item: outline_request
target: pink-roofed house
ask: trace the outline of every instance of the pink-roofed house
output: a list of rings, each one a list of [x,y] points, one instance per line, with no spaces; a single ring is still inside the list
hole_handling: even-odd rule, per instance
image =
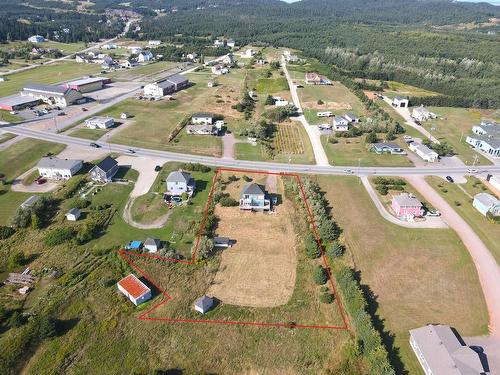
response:
[[[423,216],[424,211],[422,203],[417,199],[407,193],[400,193],[402,194],[392,196],[392,202],[391,206],[395,213],[398,218],[410,218]]]

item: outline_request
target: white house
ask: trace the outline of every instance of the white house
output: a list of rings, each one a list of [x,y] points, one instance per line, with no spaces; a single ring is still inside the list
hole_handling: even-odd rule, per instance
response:
[[[222,62],[227,65],[232,65],[234,62],[234,55],[231,53],[230,53],[223,57],[223,59]]]
[[[34,43],[40,43],[45,42],[45,38],[42,36],[38,35],[34,35],[28,38],[28,40],[29,42]]]
[[[152,52],[148,50],[144,51],[143,51],[138,54],[138,61],[141,62],[148,62],[154,59]]]
[[[228,74],[229,72],[228,68],[227,68],[220,64],[217,64],[211,67],[211,71],[213,74],[220,75]]]
[[[213,115],[209,113],[194,113],[191,119],[191,123],[194,124],[212,124],[213,122]]]
[[[144,302],[152,298],[151,289],[141,282],[135,275],[131,274],[120,280],[117,284],[118,290],[128,298],[129,298],[132,303],[137,306]]]
[[[138,54],[142,51],[142,47],[138,46],[128,46],[127,48],[130,52],[132,54]]]
[[[162,41],[161,43],[161,40],[149,40],[148,43],[149,46],[157,46],[161,45]]]
[[[191,54],[187,54],[186,57],[189,60],[194,61],[198,56],[198,54],[196,53],[189,53]]]
[[[127,119],[131,117],[131,114],[127,112],[122,112],[120,116],[121,119]]]
[[[409,149],[414,152],[425,161],[430,162],[434,162],[438,161],[439,157],[437,153],[426,146],[422,144],[418,143],[414,141],[409,144]]]
[[[101,117],[97,116],[89,119],[85,120],[85,125],[87,128],[94,129],[106,129],[112,127],[114,124],[114,119],[109,117]]]
[[[167,189],[166,194],[170,196],[179,196],[187,192],[188,196],[192,196],[195,190],[195,179],[189,173],[178,170],[170,173],[166,181],[167,185]]]
[[[349,129],[349,121],[345,118],[342,116],[335,116],[333,120],[333,129],[336,131],[348,131]]]
[[[71,208],[65,215],[67,220],[70,221],[77,221],[81,215],[81,211],[77,208]]]
[[[274,105],[276,106],[274,107],[283,107],[288,105],[290,103],[286,100],[276,100]]]
[[[220,48],[218,47],[224,47],[224,41],[222,40],[216,39],[214,42],[214,47]]]
[[[464,341],[455,330],[446,325],[430,325],[410,330],[410,344],[423,370],[426,375],[471,375],[475,374],[480,375],[486,373],[479,354],[470,347],[466,345]]]
[[[409,100],[407,97],[397,96],[393,99],[392,104],[394,107],[407,108],[409,105]]]
[[[101,49],[107,50],[116,49],[117,49],[117,45],[113,43],[109,43],[102,45]]]
[[[43,157],[39,162],[37,166],[38,172],[42,177],[52,180],[67,180],[74,176],[83,166],[83,160],[61,159],[54,157]]]
[[[491,186],[499,191],[500,191],[500,175],[493,175],[488,178],[488,182],[492,185]]]
[[[131,68],[135,67],[139,65],[138,61],[135,59],[129,59],[125,61],[119,65],[124,68]]]
[[[350,113],[345,114],[343,117],[351,123],[359,123],[360,121],[360,120],[357,116],[350,112]]]
[[[490,194],[486,193],[479,193],[474,196],[473,205],[479,212],[485,216],[489,213],[494,216],[500,216],[500,200],[494,196]]]
[[[246,50],[244,54],[245,57],[249,58],[253,57],[256,53],[252,48],[250,48]]]
[[[144,243],[144,248],[150,252],[148,253],[155,253],[162,248],[162,244],[160,240],[161,239],[151,238],[147,238],[145,242]]]
[[[479,125],[475,125],[472,129],[473,134],[466,137],[466,142],[472,146],[494,157],[500,157],[500,124],[494,122],[490,122],[482,121]]]
[[[219,134],[219,130],[218,129],[215,125],[209,124],[200,124],[198,125],[188,125],[186,126],[186,130],[187,134],[194,135],[210,135],[215,136]]]
[[[433,113],[428,110],[422,105],[421,106],[413,108],[411,116],[416,120],[420,122],[424,121],[438,117]]]
[[[195,301],[194,305],[194,309],[202,314],[204,314],[207,312],[213,307],[214,303],[214,299],[204,295]]]
[[[226,43],[227,47],[232,48],[234,48],[236,44],[235,45],[235,40],[233,39],[228,39]]]

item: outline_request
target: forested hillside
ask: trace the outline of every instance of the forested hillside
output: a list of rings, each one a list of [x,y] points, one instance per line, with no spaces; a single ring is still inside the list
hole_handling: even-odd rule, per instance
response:
[[[146,38],[180,39],[177,34],[189,36],[235,37],[240,43],[257,42],[300,49],[308,56],[316,57],[322,61],[334,64],[350,76],[389,80],[395,80],[423,87],[447,95],[446,100],[441,103],[482,107],[500,107],[500,36],[472,31],[462,31],[429,26],[467,22],[481,22],[500,15],[500,8],[484,4],[465,4],[446,1],[372,0],[355,0],[347,2],[334,0],[305,0],[291,5],[274,1],[242,1],[230,4],[226,1],[218,1],[216,8],[208,7],[198,10],[189,9],[165,14],[155,18],[147,17],[143,20],[141,33],[132,36]]]

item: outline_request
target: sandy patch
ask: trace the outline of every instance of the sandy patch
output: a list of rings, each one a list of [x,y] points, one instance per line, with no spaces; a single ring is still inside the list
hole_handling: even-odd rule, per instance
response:
[[[330,110],[348,110],[352,109],[352,107],[349,103],[339,102],[325,102],[327,103],[320,105],[316,103],[318,102],[303,102],[302,104],[302,108],[309,109]]]
[[[216,214],[220,219],[217,231],[217,235],[226,236],[237,242],[234,246],[223,251],[220,267],[209,290],[208,294],[220,299],[223,303],[251,307],[273,307],[286,304],[292,296],[295,285],[297,260],[295,245],[295,237],[292,224],[288,218],[288,212],[292,209],[289,201],[278,207],[278,214],[273,215],[260,213],[241,212],[238,207],[216,207]]]

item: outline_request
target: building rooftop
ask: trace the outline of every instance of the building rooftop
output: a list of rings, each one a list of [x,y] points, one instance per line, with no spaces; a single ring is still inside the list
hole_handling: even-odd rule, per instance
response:
[[[175,84],[178,84],[187,82],[189,80],[185,77],[180,75],[174,75],[169,77],[168,76],[167,80]]]
[[[424,145],[419,143],[413,142],[413,147],[417,150],[426,155],[438,155],[437,153],[428,147]]]
[[[181,171],[174,171],[169,174],[167,178],[167,182],[183,182],[187,184],[192,178],[192,177],[189,173]]]
[[[117,283],[125,290],[126,290],[129,295],[136,299],[140,297],[149,292],[150,292],[150,288],[149,288],[143,283],[134,275],[130,274],[124,278]]]
[[[118,163],[116,160],[109,156],[108,156],[104,159],[99,163],[98,163],[96,167],[97,167],[104,171],[108,171],[118,164]]]
[[[474,196],[474,200],[478,201],[483,205],[487,207],[492,207],[498,205],[500,205],[500,200],[498,199],[494,196],[488,193],[479,193]]]
[[[500,133],[497,137],[497,135],[490,134],[481,134],[483,135],[477,134],[473,134],[468,137],[470,138],[487,143],[491,147],[497,149],[495,148],[500,148]]]
[[[209,297],[206,295],[204,295],[196,300],[195,302],[195,306],[196,306],[204,310],[205,310],[211,307],[213,303],[213,299]]]
[[[175,84],[167,80],[163,80],[163,81],[156,82],[156,85],[161,88],[164,89],[171,88],[175,86]]]
[[[153,246],[157,246],[161,245],[161,240],[159,239],[153,238],[147,238],[144,243],[144,245]]]
[[[265,194],[265,186],[255,183],[247,183],[243,189],[241,194],[244,195],[242,194],[258,195]]]
[[[67,84],[65,85],[80,86],[97,82],[101,82],[109,80],[107,78],[99,77],[86,77],[88,78],[84,78],[72,81],[65,83]]]
[[[81,213],[80,209],[76,208],[71,208],[67,213],[66,215],[72,215],[79,216]]]
[[[400,193],[402,194],[392,196],[392,199],[397,202],[399,206],[409,206],[413,207],[415,206],[422,207],[422,203],[416,198],[412,196],[411,196],[407,193]]]
[[[70,169],[82,163],[83,162],[82,160],[70,159],[60,159],[56,157],[43,157],[39,162],[37,166],[38,168],[42,168],[65,169]]]
[[[195,117],[208,117],[212,118],[213,116],[213,114],[212,113],[204,112],[197,112],[192,115],[193,119]]]
[[[23,105],[35,102],[38,100],[34,98],[29,96],[15,95],[17,96],[8,97],[0,99],[0,104],[6,106],[16,106]]]
[[[40,196],[36,195],[32,195],[24,201],[21,205],[22,208],[28,208],[34,205],[40,198]]]
[[[403,100],[408,100],[408,97],[402,96],[397,96],[393,99],[396,100],[400,101]]]
[[[51,85],[35,83],[29,83],[23,87],[23,90],[26,91],[41,92],[58,96],[62,96],[66,94],[70,89],[67,88],[62,86]]]
[[[435,374],[460,375],[471,375],[475,374],[479,375],[485,372],[478,354],[466,345],[461,338],[451,327],[444,325],[429,325],[411,330],[410,335],[417,344],[424,357],[426,362]]]
[[[393,149],[401,149],[402,147],[395,143],[391,142],[380,142],[378,143],[373,143],[373,147],[380,148],[385,148],[385,147]]]

